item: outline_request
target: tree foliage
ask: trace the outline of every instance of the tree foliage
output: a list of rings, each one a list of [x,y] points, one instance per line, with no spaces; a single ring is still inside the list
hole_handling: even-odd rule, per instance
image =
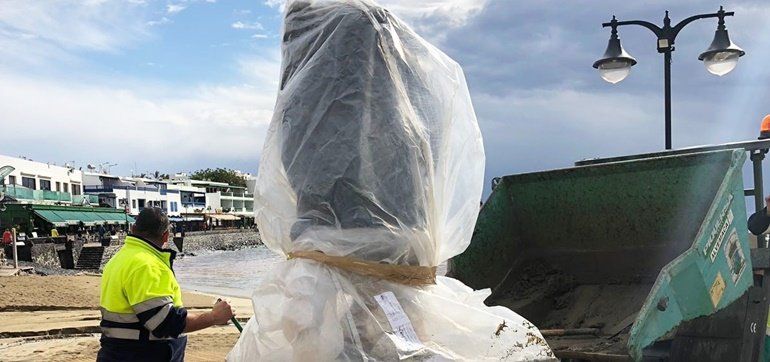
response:
[[[196,171],[190,175],[190,179],[222,182],[232,185],[246,187],[246,180],[235,171],[227,168],[218,168],[214,169],[209,168]]]

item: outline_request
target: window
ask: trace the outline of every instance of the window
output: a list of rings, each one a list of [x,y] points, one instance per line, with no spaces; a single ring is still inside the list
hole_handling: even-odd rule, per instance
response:
[[[160,207],[165,210],[167,207],[167,202],[165,201],[160,201]]]
[[[60,182],[56,182],[55,185],[56,187],[56,191],[59,192],[61,191],[61,184]]]
[[[51,189],[51,181],[49,180],[40,179],[40,189],[42,190],[46,190],[50,191]]]
[[[171,204],[171,212],[177,212],[178,210],[178,204],[179,203],[171,201],[173,202],[169,203]]]
[[[35,178],[26,177],[22,177],[22,184],[23,186],[34,190],[34,189],[38,189],[36,187],[36,182]]]
[[[69,190],[69,186],[68,183],[63,183],[63,192],[67,192],[68,194]]]
[[[132,200],[132,208],[135,208],[133,209],[137,208],[137,200]]]
[[[8,176],[9,184],[10,185],[16,185],[16,176]]]
[[[81,191],[80,186],[79,184],[72,183],[72,195],[81,195]]]
[[[138,207],[140,211],[144,209],[146,205],[146,203],[145,199],[138,199]]]

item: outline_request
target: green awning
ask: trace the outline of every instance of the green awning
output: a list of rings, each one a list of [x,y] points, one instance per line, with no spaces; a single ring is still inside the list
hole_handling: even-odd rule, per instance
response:
[[[56,210],[55,213],[56,214],[69,225],[77,225],[82,222],[86,226],[92,226],[97,224],[94,219],[87,216],[84,212],[65,210]]]
[[[63,220],[64,220],[67,225],[76,225],[80,222],[80,218],[77,216],[75,212],[63,210],[57,210],[53,211],[54,210],[50,211],[53,212],[57,215]]]
[[[76,211],[81,217],[81,219],[86,226],[88,226],[99,225],[104,224],[104,220],[96,216],[94,212],[86,211],[87,212]]]
[[[106,223],[111,224],[120,224],[125,223],[127,219],[126,218],[125,214],[121,213],[107,212],[101,212],[96,214],[106,221]]]
[[[104,224],[116,224],[117,222],[111,215],[111,213],[100,212],[96,212],[94,216],[100,218]]]
[[[121,212],[100,212],[96,213],[109,224],[123,224],[127,222],[133,223],[135,221],[132,217]]]
[[[67,225],[67,222],[58,215],[52,210],[34,210],[35,214],[48,222],[52,224],[56,227],[62,227]]]
[[[135,219],[120,210],[114,210],[102,208],[70,207],[41,205],[32,208],[32,211],[41,218],[57,227],[61,227],[69,225],[76,226],[82,224],[86,226],[109,225],[119,225],[127,222],[134,223]]]

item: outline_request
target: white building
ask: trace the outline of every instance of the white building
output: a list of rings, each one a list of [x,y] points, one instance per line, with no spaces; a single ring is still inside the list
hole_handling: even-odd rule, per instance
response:
[[[219,221],[227,221],[234,222],[246,217],[254,220],[254,199],[252,194],[247,191],[245,187],[229,185],[225,183],[190,179],[184,174],[179,174],[169,180],[158,180],[134,177],[120,177],[103,173],[85,172],[83,178],[85,192],[98,198],[100,204],[124,210],[131,215],[137,215],[145,207],[158,207],[166,210],[172,221],[203,221],[215,223]]]
[[[10,166],[16,169],[9,175],[2,179],[3,189],[7,197],[15,199],[19,202],[26,203],[78,205],[97,204],[97,200],[84,195],[83,186],[83,172],[70,165],[62,166],[54,164],[34,161],[29,159],[12,157],[0,155],[0,166]]]
[[[106,174],[85,172],[83,177],[85,185],[85,191],[90,194],[97,195],[101,203],[119,209],[125,209],[130,215],[136,215],[143,209],[147,207],[158,207],[163,209],[172,217],[179,216],[186,211],[182,204],[182,188],[175,185],[170,185],[165,181],[134,177],[120,177]],[[192,190],[202,195],[206,194],[204,189]]]
[[[174,185],[178,187],[185,187],[204,191],[203,200],[198,192],[194,193],[195,199],[191,199],[190,196],[182,197],[182,204],[186,207],[192,206],[196,210],[203,205],[203,212],[209,214],[231,214],[249,217],[253,217],[254,211],[254,199],[253,194],[249,193],[245,187],[230,185],[226,183],[219,182],[189,179],[183,174],[178,174],[172,179],[167,181],[169,186]]]

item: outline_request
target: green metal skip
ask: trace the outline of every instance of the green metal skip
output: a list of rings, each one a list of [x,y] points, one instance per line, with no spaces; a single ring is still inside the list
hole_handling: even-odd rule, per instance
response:
[[[527,318],[542,330],[596,331],[593,336],[546,337],[559,357],[589,359],[610,356],[624,356],[639,360],[656,355],[657,347],[670,349],[678,328],[684,321],[713,314],[745,295],[753,282],[741,169],[745,160],[745,151],[736,150],[698,153],[609,163],[503,177],[480,212],[472,242],[465,252],[452,260],[451,274],[474,288],[493,288],[487,303],[505,305]]]

